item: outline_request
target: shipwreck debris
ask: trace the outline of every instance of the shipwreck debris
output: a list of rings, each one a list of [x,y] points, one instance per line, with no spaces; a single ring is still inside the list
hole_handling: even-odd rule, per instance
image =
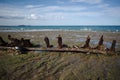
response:
[[[74,45],[71,47],[67,45],[62,43],[62,37],[60,35],[56,38],[58,39],[57,42],[58,43],[57,47],[53,47],[53,45],[50,45],[49,38],[46,36],[44,39],[47,48],[39,47],[33,47],[32,42],[31,44],[30,39],[27,39],[21,38],[21,40],[20,40],[16,38],[12,38],[11,35],[8,35],[8,39],[12,42],[9,44],[2,39],[2,37],[0,37],[0,47],[1,45],[0,50],[4,49],[2,50],[6,49],[10,49],[10,52],[12,48],[14,52],[16,49],[16,51],[24,53],[24,52],[29,51],[39,51],[54,52],[80,52],[88,54],[94,53],[96,54],[100,53],[103,54],[107,54],[116,52],[115,48],[116,44],[116,40],[113,40],[110,48],[109,49],[105,47],[103,43],[104,39],[103,38],[103,34],[101,37],[99,41],[97,46],[95,48],[91,48],[90,43],[91,38],[90,38],[89,34],[87,37],[85,43],[82,47],[75,45]]]
[[[0,35],[0,46],[7,46],[8,43],[4,41],[2,37]]]
[[[112,44],[110,48],[110,51],[113,52],[115,52],[116,40],[114,40],[113,39]]]
[[[62,39],[61,35],[58,35],[57,40],[58,38],[58,48],[62,48],[63,46],[62,47],[63,43],[62,45]]]
[[[105,47],[103,43],[104,42],[103,35],[100,37],[99,43],[98,41],[98,45],[93,49],[104,50],[105,50]]]
[[[9,46],[12,47],[18,46],[21,47],[33,47],[33,45],[30,41],[30,39],[27,39],[21,38],[21,40],[20,40],[16,38],[12,38],[11,35],[8,35],[8,40],[9,38],[10,42]]]
[[[46,35],[44,39],[44,40],[46,44],[46,47],[49,48],[53,47],[53,45],[50,45],[49,39]]]
[[[32,47],[33,45],[30,41],[30,39],[27,39],[21,38],[20,42],[20,46],[23,47]]]
[[[88,38],[87,36],[84,46],[80,48],[90,48],[89,42],[90,44],[90,38],[88,34]]]

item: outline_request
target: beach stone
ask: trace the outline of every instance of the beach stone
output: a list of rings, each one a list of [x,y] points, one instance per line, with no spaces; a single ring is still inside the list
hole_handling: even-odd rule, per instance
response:
[[[100,45],[102,46],[99,46],[99,50],[103,51],[107,50],[106,49],[104,45]]]
[[[12,56],[21,54],[21,51],[14,48],[11,48],[7,50],[7,52],[10,56],[11,54]]]

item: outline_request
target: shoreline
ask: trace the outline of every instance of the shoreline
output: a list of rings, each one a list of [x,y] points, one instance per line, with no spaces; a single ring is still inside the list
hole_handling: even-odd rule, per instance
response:
[[[73,32],[97,32],[110,33],[120,33],[120,31],[116,30],[117,31],[108,31],[110,30],[106,31],[100,31],[86,30],[69,30],[55,29],[47,29],[35,30],[37,29],[33,30],[35,29],[31,30],[1,30],[0,28],[0,33],[3,32],[17,32],[15,33],[20,32],[41,32],[54,31],[59,31],[57,32],[62,31],[70,32],[68,31]]]
[[[110,31],[112,30],[98,30],[84,29],[77,30],[63,29],[25,29],[27,30],[22,29],[24,30],[20,29],[21,30],[15,29],[0,29],[0,32],[34,32],[47,31],[69,31],[82,32],[109,32],[116,33],[120,33],[120,31],[118,30]]]

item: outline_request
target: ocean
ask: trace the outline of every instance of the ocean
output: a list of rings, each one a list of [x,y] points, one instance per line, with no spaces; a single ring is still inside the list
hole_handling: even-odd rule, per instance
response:
[[[1,32],[6,31],[51,31],[56,30],[54,31],[61,30],[67,30],[68,31],[70,30],[73,31],[71,30],[76,31],[105,31],[116,32],[120,32],[120,26],[93,26],[95,25],[91,26],[31,26],[22,25],[18,26],[0,26],[0,32],[3,31]]]

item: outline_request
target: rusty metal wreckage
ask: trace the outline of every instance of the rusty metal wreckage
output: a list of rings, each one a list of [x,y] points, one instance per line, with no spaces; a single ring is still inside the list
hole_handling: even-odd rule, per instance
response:
[[[103,43],[104,42],[103,35],[100,37],[99,41],[97,46],[92,48],[90,45],[90,40],[91,40],[90,36],[87,37],[85,43],[82,47],[74,45],[71,47],[69,47],[69,46],[62,43],[62,37],[60,35],[57,37],[55,38],[59,39],[57,41],[58,45],[59,46],[55,47],[54,46],[50,44],[49,39],[46,35],[44,39],[46,46],[46,48],[40,47],[35,47],[30,41],[30,39],[27,39],[21,38],[21,40],[20,40],[16,38],[12,38],[11,35],[8,35],[8,39],[10,40],[10,43],[5,42],[1,36],[0,39],[0,49],[9,49],[9,48],[13,49],[13,48],[17,50],[28,51],[39,51],[54,52],[78,52],[90,54],[91,53],[97,53],[95,54],[99,53],[104,54],[114,53],[116,52],[115,48],[116,44],[116,40],[113,40],[110,48],[105,47]]]

